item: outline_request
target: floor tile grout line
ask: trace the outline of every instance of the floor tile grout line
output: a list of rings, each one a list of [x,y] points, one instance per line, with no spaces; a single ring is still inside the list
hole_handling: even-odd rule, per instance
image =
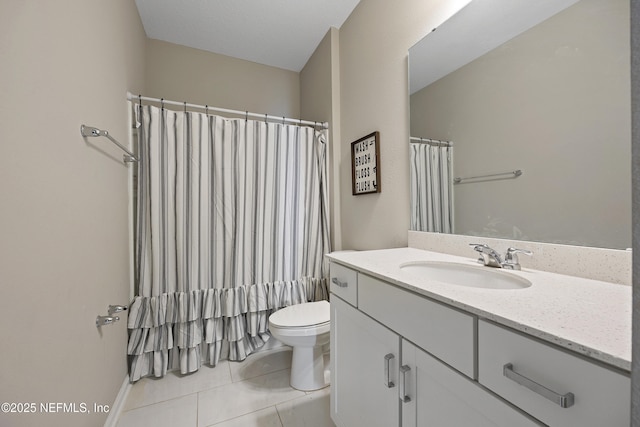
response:
[[[290,367],[285,367],[285,368],[267,372],[256,375],[249,377],[243,378],[236,381],[233,380],[233,377],[232,379],[232,383],[239,383],[245,381],[254,379],[263,376],[280,372],[287,370],[290,370]]]
[[[122,413],[146,407],[160,403],[164,403],[173,400],[188,396],[194,394],[215,389],[221,387],[229,385],[234,383],[231,377],[230,370],[229,371],[229,383],[223,383],[204,389],[200,389],[175,396],[138,406],[123,411]],[[155,381],[162,381],[165,377],[154,380]],[[194,374],[199,373],[204,374],[201,372],[195,370]],[[166,388],[166,384],[162,384],[162,388]],[[182,380],[182,378],[178,378],[178,380]],[[130,395],[127,400],[131,398]],[[161,387],[158,384],[157,387]],[[216,367],[210,368],[215,369]]]
[[[129,412],[135,411],[139,409],[148,408],[148,407],[156,405],[165,403],[187,397],[191,395],[196,395],[200,393],[202,391],[194,391],[196,392],[192,392],[184,394],[183,394],[170,398],[147,404],[133,408],[128,409],[122,411],[123,414]]]
[[[199,395],[201,393],[207,392],[221,387],[228,386],[232,384],[237,384],[264,376],[278,373],[289,369],[291,368],[286,368],[280,370],[269,372],[256,376],[244,379],[236,382],[232,381],[228,383],[222,384],[212,387],[206,389],[198,390],[184,394],[182,394],[169,398],[146,404],[125,410],[124,409],[123,413],[132,411],[163,403],[165,403],[182,398],[195,394],[198,395],[197,398],[199,398]],[[293,391],[297,389],[292,388]],[[306,396],[306,392],[304,392]]]
[[[199,427],[200,417],[200,394],[217,389],[224,386],[250,381],[256,381],[256,379],[269,375],[275,375],[284,371],[290,370],[290,366],[265,372],[247,377],[239,377],[235,381],[230,360],[225,360],[227,367],[227,377],[229,382],[221,383],[211,387],[201,389],[196,386],[196,390],[188,392],[184,394],[179,394],[173,397],[131,408],[123,412],[123,414],[155,405],[166,403],[194,395],[196,399],[196,412],[195,417],[196,427]],[[283,416],[277,405],[283,405],[302,398],[307,398],[315,393],[324,389],[309,391],[305,391],[297,390],[289,386],[292,391],[300,391],[302,394],[272,404],[228,419],[219,421],[214,424],[209,425],[209,427],[221,424],[240,417],[246,416],[254,412],[265,410],[271,408],[275,409],[280,425],[284,427]],[[277,348],[263,352],[265,355],[271,353],[283,352],[283,348]],[[142,396],[147,396],[143,389]],[[221,365],[219,369],[225,369]],[[160,387],[160,389],[165,388],[171,387]]]
[[[271,405],[264,408],[255,410],[248,413],[239,415],[228,419],[217,422],[213,424],[210,424],[204,427],[215,427],[228,422],[244,417],[253,413],[262,411],[268,409],[272,407],[276,410],[276,414],[277,414],[281,425],[281,427],[283,426],[283,424],[278,413],[277,413],[277,409],[275,405]]]
[[[270,374],[290,369],[290,367],[285,367],[285,368],[267,372],[245,378],[238,378],[236,381],[232,372],[230,360],[225,359],[218,362],[225,362],[229,376],[230,383],[219,384],[205,389],[199,389],[185,394],[181,394],[173,397],[134,407],[123,411],[122,413],[150,406],[155,404],[168,402],[168,401],[193,394],[215,389],[224,386],[235,383],[238,383]],[[282,350],[287,347],[277,347],[277,348],[269,350],[263,352],[263,356],[269,353],[283,352],[292,350]],[[252,353],[252,355],[257,355],[260,353]],[[162,378],[155,380],[161,382]],[[178,371],[176,369],[168,372]],[[211,367],[211,369],[215,369],[217,367]],[[197,372],[200,371],[201,367]]]
[[[261,411],[273,407],[277,410],[277,405],[287,403],[292,401],[306,396],[305,392],[298,390],[294,388],[289,385],[290,391],[300,392],[302,395],[295,396],[266,406],[254,408],[253,410],[238,415],[218,422],[209,426],[209,427],[226,422],[233,419],[248,415],[254,412]],[[249,378],[245,380],[235,383],[227,384],[227,386],[233,384],[238,384],[245,381],[255,380],[257,378],[269,375],[273,375],[285,371],[290,370],[290,368],[286,368],[278,371],[269,372],[258,376]],[[198,392],[198,394],[207,392],[209,390],[205,390]],[[200,399],[200,396],[197,397]]]
[[[276,415],[277,413],[280,423],[281,427],[284,427],[284,422],[281,415],[279,410],[278,409],[277,405],[274,405],[275,411],[276,409]]]
[[[269,354],[291,352],[293,350],[284,346],[283,347],[279,347],[259,353],[253,353],[240,363],[245,363],[249,357],[256,355],[256,358],[259,354],[262,358],[263,357]],[[234,377],[233,373],[231,369],[231,363],[228,363],[232,382],[239,382],[265,375],[271,373],[279,372],[283,370],[290,369],[290,363],[285,368],[267,372],[264,372],[260,374],[252,376],[253,377],[240,378],[236,381]],[[228,362],[233,362],[232,360]]]
[[[199,427],[199,416],[200,412],[199,409],[200,395],[199,397],[200,392],[199,391],[196,395],[196,420],[195,427]]]

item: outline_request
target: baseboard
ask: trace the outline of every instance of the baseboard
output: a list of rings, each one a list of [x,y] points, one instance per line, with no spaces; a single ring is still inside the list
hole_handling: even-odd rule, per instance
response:
[[[122,412],[128,395],[131,389],[131,384],[129,380],[129,376],[127,375],[124,380],[120,389],[112,406],[108,416],[105,422],[104,427],[116,427],[117,423]]]

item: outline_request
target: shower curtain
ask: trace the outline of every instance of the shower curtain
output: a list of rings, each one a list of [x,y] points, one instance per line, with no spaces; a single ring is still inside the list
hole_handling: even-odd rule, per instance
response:
[[[323,255],[330,251],[327,209],[326,166],[326,131],[317,132],[313,128],[239,119],[230,119],[193,112],[178,112],[146,105],[138,108],[140,159],[138,166],[135,250],[135,297],[129,311],[129,369],[131,382],[150,375],[161,378],[168,370],[179,368],[181,373],[197,371],[203,362],[215,366],[222,356],[241,361],[268,339],[268,316],[275,310],[289,305],[328,298],[327,269]]]
[[[452,171],[451,166],[451,154],[452,148],[448,146],[440,146],[423,143],[410,143],[410,210],[411,214],[410,223],[410,230],[447,233],[453,233]]]

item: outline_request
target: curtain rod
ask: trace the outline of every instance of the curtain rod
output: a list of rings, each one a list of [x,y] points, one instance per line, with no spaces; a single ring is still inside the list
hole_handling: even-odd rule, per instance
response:
[[[453,142],[449,141],[445,141],[428,138],[416,137],[411,136],[409,141],[414,141],[418,143],[433,144],[444,145],[448,147],[453,147]]]
[[[201,109],[207,111],[213,111],[243,116],[246,118],[250,117],[275,122],[287,122],[300,125],[319,126],[324,129],[330,128],[327,122],[316,122],[270,115],[237,110],[227,109],[205,105],[201,105],[184,102],[180,102],[137,95],[127,92],[127,99],[133,101],[144,101],[177,106],[194,109]]]

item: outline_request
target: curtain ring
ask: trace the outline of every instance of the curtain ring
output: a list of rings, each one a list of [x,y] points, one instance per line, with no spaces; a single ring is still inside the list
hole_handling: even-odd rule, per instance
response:
[[[265,124],[267,124],[267,115],[265,112]]]
[[[187,104],[185,100],[184,105],[184,112],[186,115],[187,111]]]
[[[248,112],[249,111],[245,110],[245,122],[248,122]]]
[[[205,105],[205,113],[208,117],[208,105]]]
[[[164,110],[164,98],[161,98],[161,109]]]
[[[282,120],[283,118],[282,123],[284,127],[285,124],[285,116],[283,116]]]

